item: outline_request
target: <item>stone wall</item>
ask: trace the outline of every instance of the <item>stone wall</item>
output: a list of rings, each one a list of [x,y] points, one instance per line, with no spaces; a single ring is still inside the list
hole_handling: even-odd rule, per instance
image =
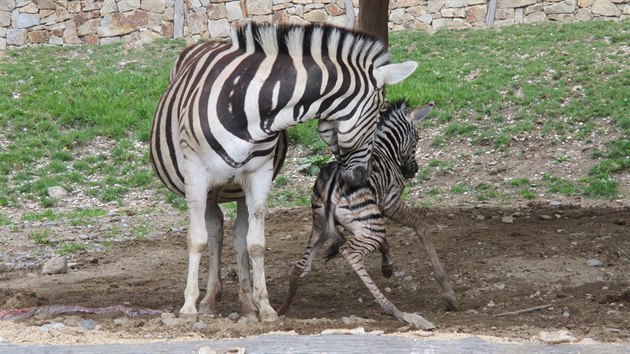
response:
[[[52,45],[147,41],[160,37],[174,37],[175,0],[0,0],[0,49],[40,44]],[[490,21],[486,20],[490,0],[390,0],[389,26],[391,30],[484,27],[489,23],[495,26],[552,21],[568,22],[601,19],[621,20],[630,17],[630,0],[496,0],[496,10]],[[341,25],[346,23],[345,0],[184,0],[183,23],[183,37],[192,42],[202,38],[227,36],[233,23],[249,18],[259,21],[270,21],[281,23],[325,22]],[[353,0],[356,14],[359,0]]]

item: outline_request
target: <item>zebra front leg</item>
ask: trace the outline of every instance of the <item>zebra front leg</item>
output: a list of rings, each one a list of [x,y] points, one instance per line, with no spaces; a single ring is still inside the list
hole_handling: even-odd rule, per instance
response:
[[[247,206],[244,200],[237,201],[237,215],[235,227],[234,247],[236,255],[239,281],[239,300],[241,304],[241,321],[248,323],[253,322],[257,322],[256,309],[252,297],[252,281],[250,273],[250,265],[246,239],[248,230],[248,215]]]
[[[184,304],[179,312],[180,318],[190,320],[196,320],[198,313],[196,307],[196,302],[199,296],[199,286],[198,281],[200,260],[203,251],[208,242],[208,237],[205,220],[206,198],[208,191],[207,185],[202,183],[196,183],[192,178],[188,178],[186,186],[186,197],[189,213],[189,228],[187,236],[188,252],[189,257],[188,264],[187,280],[184,295]]]
[[[222,293],[222,285],[220,276],[221,270],[221,264],[222,246],[224,233],[223,226],[223,214],[217,203],[213,202],[207,202],[205,214],[205,218],[206,228],[208,235],[209,265],[208,281],[206,294],[199,304],[199,312],[205,314],[214,314],[217,310],[217,301],[220,297]]]
[[[432,266],[434,276],[440,287],[442,292],[442,296],[446,302],[449,310],[458,310],[459,307],[455,293],[452,288],[442,267],[431,239],[429,232],[411,208],[400,200],[396,205],[385,211],[385,216],[397,222],[413,229],[420,238],[426,249]]]
[[[363,255],[361,252],[353,251],[348,247],[349,243],[348,242],[343,246],[341,247],[340,252],[369,290],[386,314],[393,316],[401,321],[409,324],[417,328],[425,330],[431,330],[435,328],[433,324],[417,314],[413,313],[408,313],[398,310],[394,304],[386,298],[373,281],[365,269],[362,261]]]
[[[246,201],[248,209],[248,228],[246,240],[248,253],[252,270],[253,296],[254,303],[258,308],[260,320],[265,322],[272,321],[276,321],[278,317],[276,311],[270,306],[266,283],[264,263],[265,241],[264,226],[267,207],[267,199],[271,186],[273,168],[272,163],[268,163],[267,166],[262,166],[254,173],[247,176],[247,180],[243,184],[243,189],[246,195]]]
[[[278,309],[278,315],[285,315],[288,311],[299,285],[299,280],[307,275],[311,271],[312,262],[320,249],[327,239],[322,231],[322,217],[318,214],[314,214],[313,219],[313,226],[306,251],[304,255],[291,269],[289,284],[289,291],[282,305]]]

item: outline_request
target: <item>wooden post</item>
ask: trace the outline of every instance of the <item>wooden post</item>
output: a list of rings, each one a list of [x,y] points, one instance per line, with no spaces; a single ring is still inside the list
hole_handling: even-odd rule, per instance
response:
[[[184,22],[185,18],[184,11],[184,0],[175,0],[174,5],[174,9],[173,38],[177,39],[183,37],[184,31]]]
[[[497,5],[496,0],[490,0],[488,5],[486,19],[486,27],[492,27],[494,23],[496,13],[496,9]]]
[[[359,29],[366,32],[374,35],[384,43],[386,48],[388,47],[388,28],[389,6],[389,0],[360,0],[359,5],[359,18],[358,25]]]
[[[346,23],[346,28],[353,29],[355,26],[355,22],[356,16],[352,0],[345,0]]]

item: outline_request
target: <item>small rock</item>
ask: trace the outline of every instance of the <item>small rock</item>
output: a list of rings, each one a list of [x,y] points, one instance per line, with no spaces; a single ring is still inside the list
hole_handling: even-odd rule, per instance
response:
[[[45,324],[39,327],[39,331],[43,333],[47,332],[51,330],[60,330],[64,328],[66,326],[62,323],[58,322],[54,322],[46,324]]]
[[[217,350],[206,346],[207,347],[202,347],[198,350],[198,354],[219,354],[221,353]]]
[[[604,286],[600,289],[604,291],[610,290],[609,289],[609,287],[608,286]]]
[[[606,328],[605,331],[609,333],[616,334],[622,333],[621,332],[621,330],[616,328]]]
[[[198,321],[193,323],[192,328],[198,330],[205,329],[207,326],[204,322]]]
[[[562,202],[560,201],[551,201],[550,204],[550,206],[561,206],[562,204]]]
[[[384,290],[385,292],[390,293],[391,293],[392,289],[389,287],[385,287]]]
[[[543,214],[539,216],[541,217],[540,218],[543,220],[551,220],[552,218],[552,216]]]
[[[477,220],[485,220],[485,216],[480,214],[477,214],[476,217]]]
[[[4,263],[0,263],[0,273],[4,273],[9,271],[10,269],[9,265],[8,265]]]
[[[67,258],[62,256],[63,257],[53,257],[44,263],[42,267],[42,274],[58,274],[67,273],[68,271]]]
[[[176,318],[161,318],[161,322],[167,327],[172,327],[180,325],[180,324],[182,321],[180,319]]]
[[[592,267],[600,267],[602,266],[602,262],[600,260],[596,259],[590,259],[586,261],[587,266]]]
[[[502,217],[501,221],[504,223],[514,223],[514,217],[511,215],[507,216]]]
[[[240,316],[237,312],[234,312],[230,313],[227,317],[227,319],[234,321],[236,321]]]
[[[122,326],[126,325],[129,321],[130,320],[126,317],[120,317],[115,319],[114,318],[113,322],[115,326]]]
[[[570,314],[568,310],[568,309],[565,308],[562,313],[562,317],[565,318],[570,318]]]
[[[54,187],[49,187],[47,191],[48,196],[54,199],[60,199],[68,195],[68,193],[63,187],[59,186],[52,186]]]
[[[569,343],[577,340],[573,337],[566,331],[549,332],[541,331],[538,335],[538,339],[545,343],[552,344],[556,344]]]
[[[407,277],[403,278],[403,281],[408,282],[412,280],[413,279],[412,276],[405,276]]]
[[[245,348],[236,347],[232,347],[227,349],[227,353],[245,354]]]
[[[491,300],[486,306],[486,307],[491,308],[491,307],[495,307],[495,303]]]
[[[362,334],[360,335],[365,334],[365,329],[362,327],[358,327],[354,329],[352,329],[350,333],[353,334]]]
[[[408,332],[411,328],[410,324],[405,326],[399,327],[397,330],[397,332]]]
[[[404,271],[396,271],[392,274],[396,277],[402,277],[406,275],[406,272]]]
[[[87,319],[79,322],[79,327],[80,327],[87,330],[91,330],[96,328],[98,324],[97,322],[91,319]]]
[[[467,310],[466,313],[471,314],[475,314],[475,315],[479,313],[478,311],[471,309],[469,310]]]

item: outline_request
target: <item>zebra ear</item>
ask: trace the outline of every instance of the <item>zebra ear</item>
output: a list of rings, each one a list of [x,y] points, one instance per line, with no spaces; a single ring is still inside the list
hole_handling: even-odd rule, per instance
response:
[[[430,101],[430,102],[413,110],[407,117],[408,120],[413,123],[414,122],[418,122],[423,119],[427,117],[428,115],[432,110],[434,106],[434,101]]]
[[[378,87],[382,87],[387,84],[395,84],[400,82],[406,78],[414,72],[418,65],[415,61],[408,61],[402,63],[394,64],[390,64],[379,67],[374,70],[374,75],[377,80]]]

